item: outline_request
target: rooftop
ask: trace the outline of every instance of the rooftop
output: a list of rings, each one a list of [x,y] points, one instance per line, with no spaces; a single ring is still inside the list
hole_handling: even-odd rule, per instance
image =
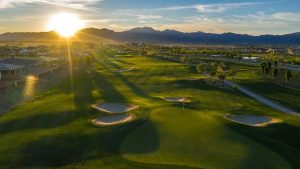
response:
[[[14,70],[24,67],[24,66],[9,64],[1,63],[1,60],[0,63],[0,71],[3,70]]]
[[[4,59],[0,59],[0,63],[5,64],[17,65],[22,66],[26,66],[38,64],[38,63],[42,61],[36,59],[20,58],[2,58]]]

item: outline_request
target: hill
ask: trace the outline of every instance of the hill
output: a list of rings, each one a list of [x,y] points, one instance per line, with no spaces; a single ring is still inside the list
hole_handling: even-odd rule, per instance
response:
[[[282,35],[264,35],[256,36],[244,34],[227,33],[219,34],[199,32],[186,33],[173,30],[167,30],[161,31],[148,27],[144,27],[142,28],[135,28],[127,31],[119,32],[107,29],[102,29],[90,28],[82,29],[78,34],[78,38],[81,39],[93,41],[96,40],[104,40],[124,42],[152,43],[165,44],[165,43],[180,44],[280,44],[278,45],[287,44],[300,44],[300,33],[294,33]],[[54,32],[41,32],[37,33],[6,33],[0,35],[0,41],[42,41],[46,39],[49,40],[56,40],[61,38]]]

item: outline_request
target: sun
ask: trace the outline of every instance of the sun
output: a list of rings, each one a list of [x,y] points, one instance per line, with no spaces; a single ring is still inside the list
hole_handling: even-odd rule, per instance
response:
[[[62,36],[67,38],[73,36],[78,30],[83,28],[85,23],[74,14],[68,13],[61,13],[52,16],[48,24],[48,29],[50,30],[54,30]]]

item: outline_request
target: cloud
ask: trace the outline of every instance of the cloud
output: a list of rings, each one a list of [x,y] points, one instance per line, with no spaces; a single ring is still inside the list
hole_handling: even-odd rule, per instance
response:
[[[142,20],[153,19],[159,19],[163,17],[160,15],[140,15],[139,14],[138,19]]]
[[[97,2],[104,1],[102,0],[83,0],[85,1],[79,0],[1,0],[0,3],[0,9],[11,8],[21,5],[32,4],[47,4],[56,6],[60,6],[75,9],[87,10],[91,9],[91,5],[92,5]]]
[[[198,12],[203,13],[222,13],[228,10],[245,7],[251,6],[265,4],[263,3],[220,3],[216,4],[199,4],[188,6],[177,6],[162,8],[156,9],[159,10],[177,10],[192,9],[196,9]]]
[[[84,20],[84,22],[89,23],[104,23],[119,22],[125,22],[129,20],[127,19],[96,19],[94,20]]]
[[[280,13],[276,13],[272,15],[273,17],[273,18],[285,21],[300,22],[300,13],[286,12],[278,12]]]

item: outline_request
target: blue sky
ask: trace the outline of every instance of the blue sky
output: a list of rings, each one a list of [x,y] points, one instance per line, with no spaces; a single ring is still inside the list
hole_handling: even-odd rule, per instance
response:
[[[86,23],[86,27],[106,28],[120,31],[130,29],[136,27],[142,27],[146,26],[161,30],[168,29],[173,29],[185,32],[192,32],[199,31],[217,33],[229,32],[251,34],[282,34],[294,32],[300,32],[300,0],[207,0],[0,0],[0,32],[31,31],[47,31],[47,24],[52,15],[63,12],[67,12],[77,14]]]

